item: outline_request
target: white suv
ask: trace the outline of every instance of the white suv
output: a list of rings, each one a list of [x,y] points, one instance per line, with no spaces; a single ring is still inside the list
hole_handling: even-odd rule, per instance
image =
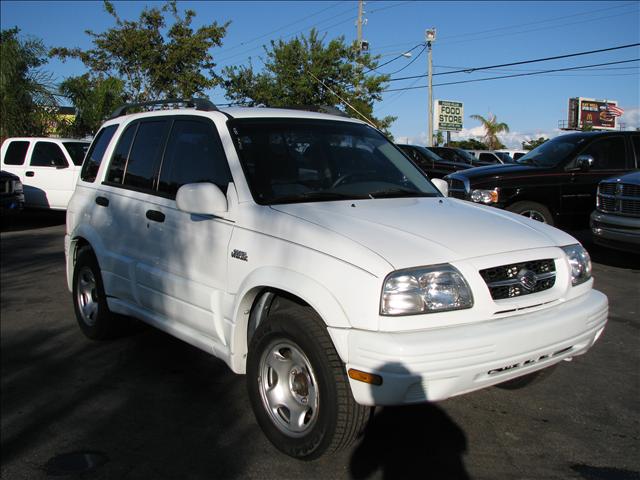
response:
[[[258,423],[277,448],[294,457],[311,459],[347,446],[366,425],[372,406],[435,401],[504,382],[525,384],[541,370],[586,352],[601,335],[607,319],[607,297],[592,289],[590,257],[575,239],[559,230],[515,214],[443,196],[415,165],[378,131],[359,121],[320,113],[262,108],[218,109],[206,100],[186,102],[197,108],[162,110],[125,115],[127,105],[104,124],[92,143],[67,212],[66,258],[68,283],[80,328],[92,339],[111,337],[126,317],[138,318],[224,360],[235,373],[247,374],[248,390]]]

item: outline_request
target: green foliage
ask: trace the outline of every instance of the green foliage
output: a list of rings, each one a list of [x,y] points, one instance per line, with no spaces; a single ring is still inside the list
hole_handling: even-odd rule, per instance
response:
[[[529,141],[523,141],[522,144],[522,148],[525,150],[533,150],[533,149],[549,140],[548,138],[540,137],[537,139],[533,139]]]
[[[480,115],[471,115],[472,119],[479,120],[485,130],[484,142],[489,150],[493,150],[500,149],[505,147],[500,141],[497,136],[500,133],[509,132],[509,128],[507,124],[503,122],[498,122],[496,116],[490,113],[488,119]]]
[[[475,139],[469,139],[465,140],[453,141],[449,143],[449,146],[454,147],[461,148],[467,150],[489,150],[486,144]]]
[[[373,116],[373,102],[381,100],[384,81],[388,81],[390,76],[371,73],[378,63],[376,58],[358,53],[355,45],[347,45],[343,36],[325,43],[326,35],[321,37],[313,28],[308,37],[303,35],[289,41],[271,41],[269,48],[264,46],[265,55],[263,72],[256,73],[250,61],[248,66],[234,66],[225,68],[223,72],[226,97],[231,101],[251,106],[262,105],[273,107],[329,106],[338,108],[352,117],[365,120],[360,113],[381,130],[386,131],[395,118],[390,116],[378,119]],[[347,105],[352,106],[359,114]]]
[[[99,78],[92,78],[88,73],[81,76],[68,78],[59,86],[61,94],[70,99],[78,112],[73,122],[62,127],[62,132],[65,136],[78,137],[93,136],[103,122],[116,108],[125,102],[124,93],[124,81],[111,77],[105,79]]]
[[[229,23],[220,26],[215,22],[193,30],[192,21],[196,14],[193,10],[185,10],[183,16],[178,13],[175,0],[169,1],[161,8],[145,8],[137,21],[122,20],[118,15],[113,4],[104,0],[105,10],[114,18],[116,25],[102,33],[96,33],[90,30],[85,31],[92,38],[93,48],[89,50],[60,48],[53,48],[49,53],[62,59],[79,58],[93,74],[100,77],[113,77],[123,79],[125,96],[131,101],[146,101],[167,98],[189,98],[200,95],[221,82],[213,70],[215,66],[210,49],[221,45]],[[168,27],[165,17],[167,13],[173,15],[174,23]]]
[[[40,136],[45,134],[53,118],[56,101],[52,92],[51,75],[40,68],[47,62],[46,50],[41,40],[37,39],[30,39],[24,40],[19,37],[19,28],[15,28],[0,31],[0,100],[1,104],[0,123],[0,140],[13,136]]]

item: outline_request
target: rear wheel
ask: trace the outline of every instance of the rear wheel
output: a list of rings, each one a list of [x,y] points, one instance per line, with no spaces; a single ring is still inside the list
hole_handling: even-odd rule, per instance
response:
[[[345,448],[357,437],[366,425],[370,416],[371,409],[356,403],[352,395],[344,367],[321,320],[314,313],[304,309],[292,308],[272,316],[264,323],[259,326],[250,343],[247,367],[248,391],[256,419],[267,437],[281,452],[296,458],[310,460]]]
[[[96,340],[102,340],[115,337],[121,332],[124,322],[123,318],[112,313],[108,308],[100,271],[95,255],[90,247],[82,247],[77,255],[73,278],[73,299],[76,318],[83,333],[89,338]]]
[[[536,202],[523,201],[515,203],[507,208],[507,210],[547,224],[553,226],[554,224],[553,216],[547,207]]]

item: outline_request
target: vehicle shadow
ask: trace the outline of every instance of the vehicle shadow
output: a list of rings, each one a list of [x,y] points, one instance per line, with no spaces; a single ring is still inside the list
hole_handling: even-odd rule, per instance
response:
[[[66,220],[66,212],[62,211],[48,210],[26,209],[22,211],[0,216],[0,232],[11,232],[31,230],[41,228],[63,225]]]
[[[384,479],[408,478],[439,479],[469,479],[462,457],[467,452],[467,441],[464,431],[448,416],[444,410],[432,403],[410,405],[378,408],[366,429],[362,439],[353,452],[350,463],[350,474],[354,479],[379,478],[380,473]],[[391,367],[396,371],[405,368],[395,364]],[[377,387],[372,386],[375,400]]]

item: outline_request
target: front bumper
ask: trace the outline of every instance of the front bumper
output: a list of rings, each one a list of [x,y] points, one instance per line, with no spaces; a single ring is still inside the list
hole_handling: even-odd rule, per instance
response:
[[[591,214],[590,221],[590,225],[593,237],[595,243],[608,247],[640,253],[640,218],[620,215],[610,214],[595,211]]]
[[[382,385],[377,386],[350,379],[351,388],[356,402],[365,405],[397,405],[441,400],[496,384],[546,367],[586,352],[599,337],[607,321],[608,307],[607,297],[598,291],[591,290],[586,295],[540,311],[472,324],[417,332],[386,333],[351,330],[348,334],[348,353],[347,370],[351,368],[380,375],[383,380]]]

